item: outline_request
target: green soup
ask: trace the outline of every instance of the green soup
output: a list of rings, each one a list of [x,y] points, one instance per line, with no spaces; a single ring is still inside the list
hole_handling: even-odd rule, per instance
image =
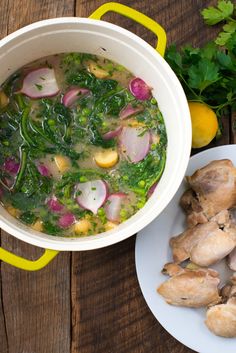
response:
[[[165,166],[167,139],[164,121],[156,100],[152,95],[152,91],[142,79],[136,78],[122,66],[101,57],[80,53],[71,53],[49,56],[27,65],[12,75],[2,86],[0,94],[0,201],[10,214],[36,230],[53,235],[66,236],[85,236],[99,233],[112,229],[129,218],[145,205],[162,174]]]

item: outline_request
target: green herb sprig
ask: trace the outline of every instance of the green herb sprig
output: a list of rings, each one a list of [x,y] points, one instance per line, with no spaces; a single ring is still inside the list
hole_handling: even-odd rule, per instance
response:
[[[187,45],[178,50],[175,45],[171,45],[167,50],[165,58],[175,72],[184,88],[186,94],[189,101],[195,101],[204,103],[214,110],[219,118],[222,117],[226,109],[236,111],[236,14],[236,5],[230,1],[220,0],[217,6],[204,9],[201,13],[206,23],[211,26],[222,22],[224,23],[222,30],[214,41],[208,43],[204,46],[200,48],[194,48],[190,45]]]

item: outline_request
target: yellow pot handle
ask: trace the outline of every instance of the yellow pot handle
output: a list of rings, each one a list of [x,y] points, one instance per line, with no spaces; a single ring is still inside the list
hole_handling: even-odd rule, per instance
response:
[[[166,47],[166,42],[167,40],[165,30],[156,22],[150,18],[143,14],[129,7],[122,4],[113,2],[109,2],[102,5],[89,16],[89,18],[96,19],[100,19],[106,13],[110,11],[123,15],[137,22],[145,27],[151,31],[156,35],[158,40],[157,45],[155,49],[159,52],[160,55],[164,56],[165,51]]]
[[[0,247],[0,260],[1,260],[13,266],[24,270],[31,271],[36,271],[41,269],[47,265],[58,253],[58,251],[54,250],[46,249],[43,255],[38,259],[34,261],[28,260],[14,254]]]

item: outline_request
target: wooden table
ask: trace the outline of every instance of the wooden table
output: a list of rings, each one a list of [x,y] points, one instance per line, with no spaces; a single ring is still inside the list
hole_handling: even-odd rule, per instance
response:
[[[135,236],[108,248],[88,252],[62,253],[43,270],[33,273],[21,271],[3,263],[1,265],[0,290],[0,353],[188,353],[193,352],[172,338],[160,325],[149,310],[142,296],[136,276],[134,258]],[[205,27],[199,13],[200,9],[218,1],[190,0],[124,0],[120,2],[141,11],[156,20],[166,29],[169,43],[175,42],[179,45],[190,42],[194,45],[200,45],[216,35],[214,29]],[[0,33],[3,37],[23,26],[42,19],[64,16],[79,16],[86,17],[105,1],[98,0],[1,0],[0,13]],[[41,249],[25,244],[2,231],[1,245],[5,248],[31,259],[36,258],[42,253]],[[114,14],[105,16],[105,18],[136,33],[151,44],[155,43],[155,37],[142,27],[127,19]],[[226,117],[224,135],[218,144],[234,142],[233,125],[233,118]]]

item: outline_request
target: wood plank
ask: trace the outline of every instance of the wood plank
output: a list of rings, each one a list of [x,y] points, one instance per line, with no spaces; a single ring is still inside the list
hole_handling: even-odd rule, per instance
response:
[[[133,237],[123,242],[105,249],[82,253],[73,253],[72,258],[72,346],[71,353],[121,353],[164,353],[168,352],[175,353],[189,353],[193,351],[182,345],[167,333],[156,320],[149,310],[142,296],[138,283],[135,270],[134,253],[135,238]],[[204,26],[198,10],[210,4],[215,4],[217,1],[209,1],[183,0],[179,1],[169,0],[158,2],[154,0],[147,2],[140,0],[133,1],[129,0],[119,2],[141,11],[158,21],[167,31],[169,42],[175,41],[178,45],[189,42],[198,45],[214,37],[215,31]],[[108,14],[103,18],[124,27],[136,33],[153,45],[155,40],[149,32],[130,20],[115,14]],[[86,17],[106,1],[100,0],[98,1],[77,1],[76,15]]]
[[[3,309],[2,296],[2,279],[0,275],[0,339],[1,349],[1,353],[8,353],[7,335],[7,331],[6,330],[4,313]],[[1,266],[0,264],[0,268],[1,270]]]
[[[190,43],[193,45],[201,45],[214,37],[215,31],[211,28],[205,25],[200,15],[200,10],[203,8],[217,3],[217,0],[183,0],[179,1],[171,0],[166,0],[158,1],[152,0],[147,2],[142,0],[118,0],[117,2],[134,8],[150,17],[163,26],[167,33],[168,43],[174,42],[178,45]],[[154,46],[156,40],[155,36],[142,26],[122,16],[113,13],[109,13],[102,18],[105,20],[117,24],[133,32]],[[76,1],[76,16],[87,17],[101,5],[108,1],[100,0],[95,1],[91,0],[87,1]]]
[[[38,353],[48,352],[65,353],[69,353],[70,349],[70,325],[71,321],[70,288],[70,253],[61,253],[47,266],[43,270],[36,272],[29,272],[20,270],[2,262],[2,295],[8,342],[9,353],[23,352]],[[24,243],[3,232],[2,241],[3,247],[19,255],[32,259],[36,258],[42,253],[41,249],[32,246]]]
[[[158,323],[152,315],[146,305],[141,293],[136,277],[134,253],[134,245],[135,239],[134,237],[113,246],[95,251],[76,253],[73,254],[72,271],[72,353],[145,353],[167,353],[165,352],[178,353],[182,352],[187,353],[193,352],[184,347],[167,333]]]
[[[235,111],[231,113],[231,128],[230,139],[230,143],[235,144],[236,142],[236,111]]]
[[[23,0],[19,1],[13,0],[8,0],[8,9],[3,16],[7,24],[8,34],[24,26],[37,21],[50,18],[66,16],[74,16],[74,6],[75,0]]]
[[[1,264],[3,309],[9,350],[4,349],[6,353],[26,352],[35,353],[53,352],[58,353],[69,353],[70,349],[70,330],[71,322],[70,310],[71,306],[70,299],[70,280],[71,258],[69,253],[61,254],[50,264],[44,269],[38,272],[31,273],[22,271],[14,268],[6,264]],[[65,16],[73,16],[74,12],[74,0],[24,0],[20,1],[8,0],[2,0],[0,10],[0,32],[1,37],[23,26],[36,21],[52,17]],[[3,247],[25,257],[32,259],[36,258],[42,253],[41,249],[25,244],[3,232],[2,241]],[[0,307],[0,331],[1,353],[4,342],[4,337],[2,338],[4,331],[1,324],[1,304]]]

